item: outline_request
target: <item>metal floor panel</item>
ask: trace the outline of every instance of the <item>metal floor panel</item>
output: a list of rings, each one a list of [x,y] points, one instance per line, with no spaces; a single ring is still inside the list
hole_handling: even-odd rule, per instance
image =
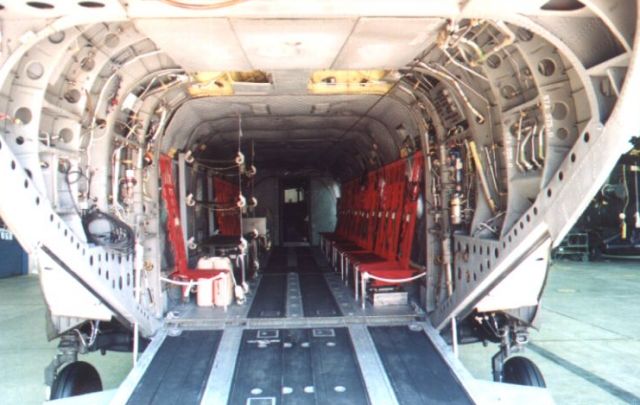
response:
[[[304,271],[310,272],[319,271],[319,269],[315,260],[312,256],[298,256],[297,263],[297,267],[299,270]]]
[[[456,404],[465,405],[474,403],[453,372],[431,341],[420,327],[414,330],[406,326],[377,326],[368,328],[378,353],[386,370],[389,379],[395,391],[399,404]]]
[[[372,339],[365,325],[353,325],[349,327],[349,332],[368,393],[373,405],[397,405],[398,401],[390,382],[383,364],[375,347]]]
[[[324,275],[319,273],[313,274],[309,274],[301,273],[299,277],[300,288],[302,296],[302,301],[305,317],[323,317],[340,316],[341,312],[327,283]]]
[[[261,269],[261,273],[266,274],[285,274],[294,270],[296,269],[283,265],[271,265],[271,264]]]
[[[215,404],[226,404],[228,401],[236,363],[241,342],[243,330],[237,327],[232,327],[225,329],[219,344],[219,349],[208,377],[201,403],[202,405]]]
[[[223,403],[247,405],[314,404],[402,404],[443,403],[467,404],[473,403],[425,333],[411,331],[406,325],[420,316],[409,306],[374,308],[369,306],[364,310],[354,302],[349,289],[332,273],[322,273],[312,250],[308,248],[289,248],[273,252],[276,262],[296,263],[297,267],[285,267],[272,262],[265,268],[247,312],[249,317],[234,324],[232,314],[217,326],[224,329],[220,353],[209,361],[208,370],[200,371],[205,385],[192,390],[197,396],[188,397],[190,402],[204,398],[202,403]],[[206,310],[202,310],[204,317],[191,326],[207,327]],[[220,330],[214,346],[220,344]],[[158,375],[157,380],[167,380],[164,376]],[[194,348],[185,348],[185,352],[192,352]],[[177,398],[172,391],[168,398]]]
[[[251,307],[248,314],[248,318],[278,318],[285,317],[286,313],[286,304],[287,278],[286,274],[266,274],[262,276]]]
[[[300,273],[321,273],[330,272],[331,269],[324,258],[318,260],[319,257],[322,257],[322,253],[317,248],[305,247],[298,247],[295,252],[296,252],[297,261],[296,266],[296,271]]]
[[[307,246],[303,247],[296,247],[295,250],[296,254],[298,257],[299,258],[305,256],[312,256],[313,254],[313,250],[314,248]]]
[[[286,248],[275,247],[271,252],[269,258],[268,262],[267,267],[273,266],[280,267],[286,267],[288,260],[288,252]]]
[[[267,404],[370,404],[374,405],[411,404],[473,404],[473,398],[481,403],[493,403],[494,399],[517,398],[519,403],[537,403],[523,400],[530,394],[535,398],[544,398],[545,391],[528,392],[502,389],[503,385],[478,385],[459,364],[446,353],[448,349],[440,337],[429,325],[396,315],[391,317],[348,317],[263,318],[249,319],[236,326],[220,325],[224,330],[190,330],[177,337],[161,336],[153,340],[138,365],[128,378],[130,390],[121,388],[118,403],[181,403],[262,405]],[[403,326],[396,323],[402,318]]]
[[[313,329],[274,329],[248,330],[244,331],[230,396],[229,404],[255,405],[260,404],[331,404],[357,405],[369,403],[367,394],[349,335],[345,328],[317,328]]]
[[[131,405],[144,404],[194,404],[200,402],[207,381],[206,377],[211,369],[221,337],[222,332],[215,330],[207,331],[183,331],[180,335],[175,337],[167,336],[131,395],[127,403]]]

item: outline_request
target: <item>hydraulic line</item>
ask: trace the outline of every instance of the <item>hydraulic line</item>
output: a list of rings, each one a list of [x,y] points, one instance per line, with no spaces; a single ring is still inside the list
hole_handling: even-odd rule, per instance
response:
[[[482,149],[484,149],[485,155],[486,156],[489,167],[489,171],[491,175],[492,183],[497,194],[498,192],[499,195],[500,191],[498,185],[497,176],[497,172],[495,164],[495,160],[494,160],[491,152],[490,151],[490,147],[486,146]],[[493,149],[495,150],[495,145],[493,145]]]
[[[484,76],[459,62],[445,49],[447,48],[442,48],[443,53],[447,56],[448,60],[454,64],[456,66],[462,69],[476,77],[481,79],[484,81],[488,82],[488,79]]]
[[[485,122],[485,117],[473,106],[468,98],[460,86],[457,80],[453,78],[448,74],[436,69],[431,67],[423,62],[418,62],[419,68],[415,68],[415,70],[424,73],[436,76],[452,84],[460,96],[462,100],[475,117],[479,124]]]
[[[492,25],[502,33],[506,37],[501,43],[496,45],[495,47],[484,53],[484,55],[480,62],[484,62],[487,58],[508,46],[514,43],[516,38],[515,34],[513,33],[503,21],[498,21],[492,24]]]
[[[524,115],[524,113],[521,113],[520,116],[517,126],[516,139],[516,165],[520,171],[524,172],[525,170],[524,166],[521,163],[519,157],[519,152],[521,144],[522,132],[522,127]]]
[[[451,227],[449,215],[442,215],[441,218],[442,229],[441,252],[441,258],[443,269],[445,276],[445,283],[448,297],[452,296],[453,290],[452,259],[451,254]],[[449,204],[448,195],[444,195],[449,192],[444,190],[444,185],[451,184],[450,171],[444,167],[447,157],[447,149],[443,140],[440,140],[439,150],[440,172],[442,200],[442,208],[444,211]]]
[[[518,158],[522,164],[527,170],[531,170],[535,167],[526,159],[526,147],[529,140],[535,132],[537,128],[537,125],[534,125],[533,128],[529,128],[527,134],[522,140],[518,153]]]
[[[470,141],[465,141],[471,154],[477,169],[476,171],[478,175],[482,188],[484,194],[492,214],[496,215],[497,209],[495,202],[492,197],[489,189],[488,182],[485,175],[482,163],[478,154],[475,142],[472,140]]]
[[[537,169],[543,168],[542,167],[542,163],[537,160],[536,155],[536,136],[542,136],[541,130],[536,130],[538,131],[534,131],[534,135],[531,138],[531,161],[535,167]]]

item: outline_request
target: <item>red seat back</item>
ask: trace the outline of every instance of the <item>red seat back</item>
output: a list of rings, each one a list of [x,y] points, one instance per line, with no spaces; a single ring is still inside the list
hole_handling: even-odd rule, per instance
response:
[[[398,237],[400,233],[400,217],[402,209],[403,197],[406,180],[404,173],[405,161],[401,159],[385,166],[379,169],[381,176],[381,188],[379,192],[380,203],[378,207],[378,217],[380,221],[378,235],[374,249],[374,253],[388,260],[394,260],[396,253]]]
[[[417,209],[417,200],[420,191],[424,159],[422,153],[419,152],[408,158],[400,159],[368,173],[363,177],[344,182],[341,187],[341,196],[338,213],[338,224],[335,231],[339,236],[349,240],[387,260],[398,260],[404,267],[408,266],[415,228]]]
[[[230,182],[218,177],[214,177],[215,212],[215,216],[219,234],[224,235],[235,236],[241,234],[241,210],[238,204],[240,196],[240,190],[238,185]]]
[[[418,200],[423,183],[424,157],[421,152],[417,152],[411,158],[407,160],[407,173],[410,175],[407,183],[406,191],[403,196],[403,203],[402,222],[399,238],[399,243],[397,251],[397,259],[402,268],[408,268],[415,234],[415,228],[417,220],[417,214]]]

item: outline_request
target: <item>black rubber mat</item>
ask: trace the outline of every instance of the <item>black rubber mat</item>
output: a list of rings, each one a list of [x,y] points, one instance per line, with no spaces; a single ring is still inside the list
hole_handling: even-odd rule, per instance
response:
[[[328,317],[341,315],[339,308],[327,283],[325,277],[321,274],[308,274],[300,273],[299,280],[302,298],[304,317]]]
[[[299,258],[303,256],[311,256],[313,255],[312,248],[310,247],[296,247],[295,250],[295,252],[298,258]]]
[[[314,270],[319,271],[318,267],[315,260],[312,256],[298,256],[297,259],[297,266],[308,271],[310,270]]]
[[[143,404],[195,404],[201,401],[206,382],[214,360],[221,336],[222,331],[184,331],[181,335],[174,337],[167,336],[127,403],[132,405]]]
[[[322,255],[318,247],[299,247],[296,248],[297,264],[296,270],[300,273],[318,273],[331,271],[329,265],[323,259],[319,264],[318,257]]]
[[[229,404],[255,405],[270,404],[335,404],[353,405],[369,403],[367,395],[349,335],[345,328],[322,329],[260,330],[248,330],[244,332],[231,389]]]
[[[331,266],[324,253],[319,247],[314,247],[313,250],[313,256],[315,260],[317,266],[323,271],[331,271]]]
[[[369,330],[381,359],[386,369],[390,381],[396,393],[399,403],[404,404],[473,404],[473,402],[431,342],[423,331],[413,331],[404,325],[396,327],[369,327]]]
[[[286,294],[287,284],[287,278],[286,274],[264,274],[261,279],[252,304],[248,314],[248,318],[276,318],[285,317]]]
[[[295,272],[314,273],[325,272],[330,270],[327,264],[323,263],[319,266],[315,257],[316,253],[311,248],[307,247],[285,248],[274,248],[266,265],[260,270],[264,273],[274,274],[281,273]]]
[[[261,270],[262,273],[269,274],[282,274],[290,272],[296,269],[287,266],[269,265],[268,266],[262,269]]]
[[[288,252],[287,248],[278,247],[274,247],[270,254],[268,262],[266,267],[272,266],[285,267],[288,263]]]

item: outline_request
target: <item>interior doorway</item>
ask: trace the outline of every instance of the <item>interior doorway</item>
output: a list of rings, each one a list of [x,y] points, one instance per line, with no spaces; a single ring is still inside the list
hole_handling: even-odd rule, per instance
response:
[[[282,214],[282,244],[307,244],[309,240],[309,183],[307,179],[287,179],[281,181],[280,195]]]

